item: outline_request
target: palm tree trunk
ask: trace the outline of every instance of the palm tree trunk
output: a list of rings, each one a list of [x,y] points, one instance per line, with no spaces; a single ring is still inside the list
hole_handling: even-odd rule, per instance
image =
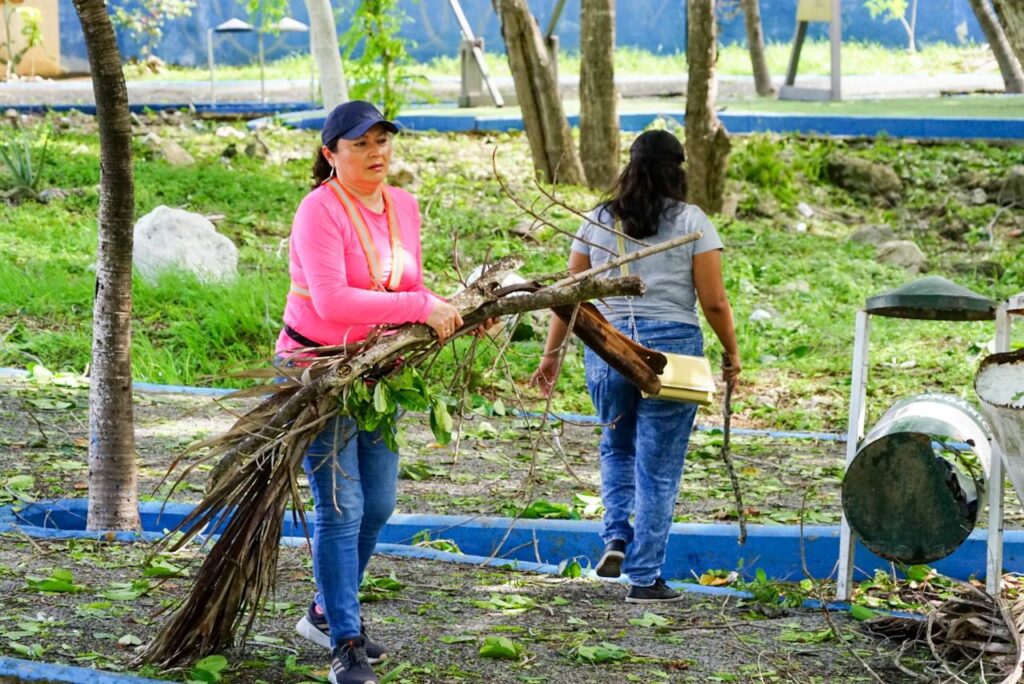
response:
[[[137,472],[134,455],[131,356],[132,267],[134,200],[131,135],[127,93],[114,31],[104,0],[73,0],[85,37],[95,96],[100,142],[100,195],[90,391],[89,498],[87,525],[89,530],[138,529]]]
[[[580,99],[580,154],[587,182],[591,188],[607,190],[615,180],[619,164],[619,129],[617,113],[617,94],[614,81],[615,0],[581,0],[580,49],[581,59],[579,93]]]
[[[310,23],[310,35],[311,51],[319,73],[321,94],[324,106],[329,111],[339,104],[348,101],[349,97],[342,61],[340,56],[338,36],[330,0],[305,0]]]
[[[975,15],[990,45],[999,67],[1007,93],[1019,93],[1024,92],[1024,73],[1008,42],[1007,37],[994,12],[987,0],[969,0]]]
[[[766,60],[764,38],[759,6],[759,0],[741,0],[744,16],[748,48],[750,53],[756,91],[759,96],[771,96],[775,94]]]
[[[550,56],[537,23],[525,0],[493,0],[500,20],[508,58],[536,173],[547,181],[580,185],[585,182],[584,173],[561,102]]]
[[[992,4],[999,22],[1005,34],[1008,44],[1016,57],[1019,65],[1024,66],[1024,5],[1018,0],[992,0]]]
[[[726,166],[731,146],[726,129],[717,116],[715,106],[717,88],[714,69],[717,58],[717,26],[714,0],[687,0],[687,60],[689,69],[688,78],[685,123],[687,168],[688,202],[698,206],[708,213],[715,213],[721,210],[724,192]]]

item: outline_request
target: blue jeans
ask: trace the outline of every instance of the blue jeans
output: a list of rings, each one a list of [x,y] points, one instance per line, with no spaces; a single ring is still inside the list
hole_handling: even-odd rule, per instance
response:
[[[303,462],[314,501],[313,569],[319,591],[316,600],[326,614],[333,644],[360,635],[361,627],[358,593],[366,567],[373,552],[380,532],[395,508],[399,456],[385,445],[379,434],[357,431],[353,419],[337,415],[313,441]]]
[[[650,586],[660,575],[690,434],[698,407],[693,404],[642,398],[641,392],[588,348],[584,353],[587,386],[601,422],[605,424],[600,442],[601,496],[605,507],[603,541],[622,540],[628,545],[623,571],[635,586]],[[636,327],[640,343],[655,350],[698,356],[704,354],[700,328],[689,324],[637,318]],[[613,322],[623,332],[630,336],[629,320]]]

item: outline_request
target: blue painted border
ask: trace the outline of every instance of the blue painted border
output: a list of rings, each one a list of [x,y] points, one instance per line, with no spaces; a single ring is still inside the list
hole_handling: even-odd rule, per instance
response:
[[[157,680],[130,675],[117,674],[95,669],[5,657],[0,657],[0,680],[6,681],[6,677],[12,677],[19,682],[42,682],[47,684],[55,682],[74,684],[166,684],[167,680]]]
[[[839,526],[805,526],[802,531],[797,525],[749,525],[746,545],[738,546],[736,524],[674,523],[671,528],[664,571],[668,578],[689,578],[711,569],[762,569],[773,579],[792,581],[804,578],[801,557],[805,556],[808,570],[814,578],[827,578],[834,573],[839,547]],[[381,533],[380,543],[408,545],[416,534],[427,530],[431,538],[452,540],[465,555],[496,559],[503,564],[512,561],[550,566],[575,558],[585,566],[595,564],[603,549],[600,521],[538,520],[518,520],[496,517],[395,514]],[[105,533],[85,532],[86,499],[63,499],[51,502],[27,504],[16,511],[10,506],[0,507],[0,531],[16,529],[36,537],[63,538],[110,538]],[[985,575],[986,532],[976,529],[954,554],[933,564],[940,573],[964,580]],[[160,537],[162,532],[175,527],[193,508],[191,504],[145,502],[140,505],[143,533],[116,533],[115,539],[151,541]],[[1024,530],[1007,530],[1004,540],[1004,568],[1014,572],[1024,572]],[[857,578],[870,578],[876,569],[888,570],[890,563],[857,546]],[[283,533],[285,544],[303,544],[306,536],[297,516],[286,515]],[[306,516],[311,534],[314,526],[311,514]],[[217,534],[220,526],[207,530],[208,534]]]
[[[1024,139],[1024,119],[932,117],[928,118],[843,115],[816,115],[748,112],[739,113],[719,112],[719,118],[730,132],[742,134],[760,132],[814,134],[837,136],[872,136],[885,135],[896,138],[1001,140]],[[410,108],[397,117],[402,126],[414,130],[429,130],[442,132],[523,130],[522,117],[512,114],[505,116],[477,116],[470,114],[417,113],[416,108]],[[621,131],[642,131],[657,118],[669,118],[683,125],[685,118],[685,109],[667,109],[658,111],[621,113],[619,117]],[[320,129],[325,114],[320,111],[294,112],[277,117],[282,123],[301,129]],[[259,119],[249,122],[249,127],[260,127],[266,120]],[[571,126],[578,126],[578,115],[567,116]]]

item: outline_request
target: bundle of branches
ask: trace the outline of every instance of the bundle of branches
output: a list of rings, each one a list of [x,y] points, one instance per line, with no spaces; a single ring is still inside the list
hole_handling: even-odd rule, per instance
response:
[[[420,365],[440,348],[433,331],[425,325],[410,324],[377,334],[358,345],[320,349],[303,368],[274,370],[287,375],[286,382],[254,390],[271,396],[239,419],[230,431],[199,446],[210,447],[201,460],[190,465],[181,478],[200,463],[220,456],[215,482],[201,502],[159,546],[175,551],[200,534],[220,534],[199,570],[190,593],[139,658],[166,667],[186,662],[230,645],[239,626],[248,632],[262,603],[272,592],[283,520],[289,502],[305,526],[297,477],[307,448],[329,419],[342,410],[351,415],[368,406],[363,418],[379,419],[395,412],[381,389],[392,378]],[[501,283],[522,264],[511,257],[497,261],[477,281],[450,299],[465,321],[460,333],[470,331],[488,319],[551,307],[564,315],[582,302],[603,297],[644,294],[643,282],[637,277],[597,278],[596,273],[700,237],[699,233],[644,249],[578,275],[550,274],[526,283],[502,288]],[[656,353],[642,355],[597,314],[588,310],[584,316],[571,315],[577,331],[600,355],[650,391],[660,387],[656,375],[666,361]],[[421,378],[414,378],[392,391],[421,401],[419,408],[433,408]],[[360,419],[361,429],[375,429]],[[368,390],[366,381],[375,381],[374,390]]]
[[[935,659],[936,671],[927,676],[911,672],[899,663],[900,669],[923,680],[963,682],[969,680],[988,683],[1011,684],[1021,681],[1024,652],[1022,648],[1022,632],[1024,628],[1024,596],[1011,600],[993,596],[970,584],[964,583],[954,596],[941,603],[923,619],[884,616],[867,620],[863,627],[872,634],[902,643],[904,647],[927,647]]]

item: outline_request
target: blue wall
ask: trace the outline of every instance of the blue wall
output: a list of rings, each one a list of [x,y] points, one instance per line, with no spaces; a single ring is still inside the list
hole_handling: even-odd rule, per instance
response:
[[[652,52],[672,53],[685,50],[684,0],[617,0],[617,44],[641,47]],[[206,30],[231,17],[247,18],[243,0],[200,0],[190,17],[172,21],[165,27],[165,37],[156,54],[169,63],[192,66],[206,64]],[[419,59],[456,54],[459,30],[446,0],[401,0],[401,6],[410,18],[403,34],[417,45],[408,49]],[[976,42],[985,42],[967,0],[919,0],[917,37],[919,44],[942,41],[956,44],[961,36]],[[894,47],[905,46],[905,34],[898,23],[872,19],[863,6],[863,0],[843,0],[844,39],[879,42]],[[87,61],[82,34],[71,0],[60,0],[61,50],[69,71],[87,71]],[[761,0],[764,31],[768,41],[789,42],[794,34],[796,0]],[[499,24],[490,0],[462,0],[462,5],[475,34],[483,36],[489,51],[502,49]],[[217,63],[250,63],[256,61],[256,37],[251,34],[220,35],[215,42]],[[579,26],[579,0],[568,0],[556,30],[564,49],[574,51],[578,48]],[[296,51],[308,51],[308,40],[306,34],[287,34],[279,37],[267,36],[267,55],[272,59]],[[721,36],[724,43],[743,42],[745,38],[742,15],[735,11],[722,15]],[[530,0],[531,7],[544,29],[558,0]],[[346,30],[356,0],[333,0],[339,14],[339,32]],[[308,21],[303,0],[290,0],[294,19]],[[124,56],[138,55],[138,45],[121,35],[121,46]],[[812,25],[811,36],[825,37],[825,25]],[[130,4],[132,0],[110,0],[113,6]]]

